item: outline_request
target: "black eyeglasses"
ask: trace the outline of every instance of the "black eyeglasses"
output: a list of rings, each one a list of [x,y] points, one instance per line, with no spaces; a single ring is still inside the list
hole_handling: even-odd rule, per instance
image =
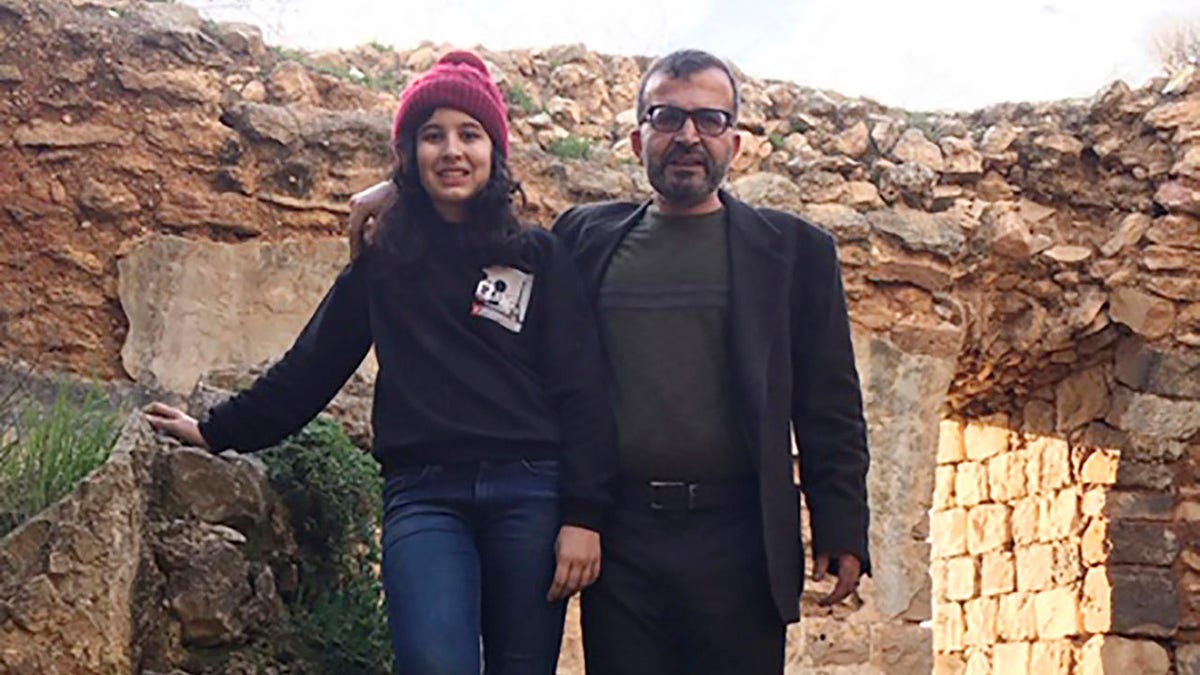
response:
[[[691,118],[698,133],[707,136],[719,136],[733,124],[732,114],[724,110],[712,108],[701,108],[693,110],[687,110],[671,105],[654,105],[647,109],[642,119],[643,122],[648,122],[654,130],[665,133],[674,133],[679,131],[683,126],[688,118]]]

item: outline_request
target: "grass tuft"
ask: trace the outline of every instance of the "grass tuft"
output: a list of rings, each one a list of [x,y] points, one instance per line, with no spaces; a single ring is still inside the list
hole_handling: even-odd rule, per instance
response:
[[[587,159],[590,153],[591,147],[591,142],[587,139],[571,135],[564,138],[552,140],[547,149],[549,152],[560,159]]]
[[[109,457],[119,431],[119,414],[99,387],[88,390],[82,401],[72,398],[67,387],[58,388],[54,404],[46,408],[29,402],[7,414],[0,442],[0,537],[70,493],[85,476],[98,467]]]

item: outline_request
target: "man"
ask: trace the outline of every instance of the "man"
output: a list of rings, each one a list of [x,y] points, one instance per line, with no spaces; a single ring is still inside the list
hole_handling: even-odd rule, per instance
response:
[[[824,602],[837,603],[850,594],[869,567],[865,478],[868,465],[865,426],[838,261],[831,236],[787,213],[753,208],[718,189],[741,142],[735,130],[739,91],[729,67],[708,53],[684,49],[654,62],[641,80],[632,142],[655,192],[647,203],[615,202],[572,208],[553,225],[573,255],[597,308],[612,371],[621,474],[618,503],[604,522],[601,575],[582,597],[586,665],[590,675],[776,674],[783,672],[785,624],[798,620],[804,565],[789,429],[793,427],[800,457],[801,483],[811,517],[816,579],[835,572],[838,584]],[[361,221],[372,206],[359,204],[352,220]]]

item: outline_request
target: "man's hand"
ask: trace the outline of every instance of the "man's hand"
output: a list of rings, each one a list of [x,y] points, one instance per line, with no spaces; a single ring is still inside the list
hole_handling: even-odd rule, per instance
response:
[[[209,450],[209,446],[200,432],[197,420],[180,409],[158,402],[154,402],[143,408],[143,414],[151,426],[157,431],[165,432],[186,444]]]
[[[373,242],[381,215],[395,203],[399,195],[399,190],[393,181],[384,181],[353,195],[349,202],[351,210],[348,220],[350,245],[352,258],[356,258],[364,245],[369,245]]]
[[[547,600],[551,602],[570,597],[595,581],[600,573],[601,546],[599,533],[585,528],[564,524],[560,529],[556,544],[557,568],[552,584],[547,595]]]
[[[831,592],[818,603],[822,606],[829,606],[840,602],[848,597],[857,588],[861,574],[861,561],[852,554],[839,554],[838,559],[838,567],[837,582]],[[829,572],[831,557],[827,552],[815,555],[815,566],[812,578],[816,581],[822,581]]]

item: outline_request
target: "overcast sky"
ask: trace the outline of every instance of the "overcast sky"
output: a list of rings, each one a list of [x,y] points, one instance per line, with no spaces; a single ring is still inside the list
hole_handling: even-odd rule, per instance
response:
[[[439,0],[419,2],[396,0],[184,0],[214,19],[247,21],[262,26],[269,42],[312,49],[346,47],[372,40],[408,49],[424,40],[497,49],[536,47],[581,42],[593,50],[606,53],[658,55],[683,46],[703,48],[731,60],[751,76],[789,80],[912,109],[970,109],[1002,101],[1037,101],[1090,95],[1116,78],[1137,86],[1159,71],[1151,45],[1157,28],[1173,20],[1200,20],[1199,0],[867,0]]]

